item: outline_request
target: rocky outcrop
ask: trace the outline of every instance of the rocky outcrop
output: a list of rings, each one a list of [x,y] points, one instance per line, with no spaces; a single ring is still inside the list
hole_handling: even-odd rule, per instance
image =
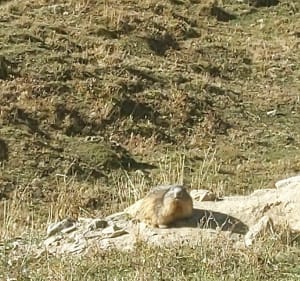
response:
[[[217,199],[210,192],[198,190],[191,192],[194,202],[194,208],[192,217],[175,223],[170,228],[152,228],[133,219],[142,201],[137,202],[122,212],[114,214],[103,219],[92,219],[82,218],[77,221],[68,219],[53,224],[48,227],[47,237],[43,244],[48,252],[57,254],[62,253],[84,253],[92,247],[99,247],[103,249],[116,248],[123,250],[133,249],[138,242],[143,241],[154,245],[165,246],[172,245],[176,243],[192,245],[203,244],[203,240],[226,239],[240,247],[250,247],[260,236],[268,234],[272,235],[279,232],[284,228],[292,233],[300,233],[300,176],[276,182],[276,188],[257,190],[248,196],[234,196]],[[203,196],[207,193],[211,196]],[[214,200],[212,201],[199,201],[204,200]]]

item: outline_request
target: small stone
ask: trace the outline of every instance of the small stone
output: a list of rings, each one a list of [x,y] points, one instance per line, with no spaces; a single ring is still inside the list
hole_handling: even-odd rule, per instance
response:
[[[93,222],[95,220],[91,218],[78,217],[78,219],[77,219],[80,224],[89,224]]]
[[[75,224],[67,228],[62,229],[61,232],[65,234],[68,233],[69,233],[77,229],[76,225]]]
[[[116,231],[120,230],[120,229],[117,225],[113,224],[103,230],[102,233],[105,234],[111,234],[115,232]]]
[[[247,233],[244,238],[245,245],[248,247],[251,246],[256,239],[264,234],[269,230],[272,230],[273,228],[273,224],[271,218],[268,216],[263,216],[257,223],[250,227],[249,231]]]
[[[71,227],[75,224],[75,220],[68,218],[59,222],[50,224],[47,229],[47,235],[48,237],[53,235],[57,233],[62,231],[63,229],[67,229]]]
[[[276,116],[277,112],[277,111],[275,108],[274,110],[268,111],[266,114],[269,116]]]
[[[198,190],[192,190],[190,193],[191,197],[195,200],[200,201],[215,201],[217,199],[216,195],[212,192],[208,190],[200,189]]]
[[[45,247],[47,248],[54,243],[62,239],[63,237],[62,235],[58,235],[56,236],[52,236],[46,239],[44,242]]]
[[[110,238],[114,238],[124,235],[129,233],[123,229],[116,231],[109,236]]]
[[[88,226],[88,229],[91,230],[95,230],[101,228],[106,228],[108,226],[108,222],[106,220],[100,219],[95,219],[95,220],[91,222]]]
[[[127,231],[121,228],[114,224],[112,224],[112,225],[104,229],[102,232],[104,234],[108,237],[110,238],[114,238],[128,233]]]

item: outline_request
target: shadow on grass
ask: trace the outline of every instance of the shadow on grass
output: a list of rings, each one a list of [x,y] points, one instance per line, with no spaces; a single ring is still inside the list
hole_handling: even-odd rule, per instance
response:
[[[8,160],[8,146],[6,142],[2,139],[0,137],[0,162]]]

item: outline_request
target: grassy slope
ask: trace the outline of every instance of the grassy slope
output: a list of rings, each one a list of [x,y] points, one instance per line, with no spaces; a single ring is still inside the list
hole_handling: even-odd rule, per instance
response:
[[[275,180],[299,172],[300,166],[298,149],[300,108],[299,97],[300,56],[299,43],[299,3],[295,1],[283,1],[277,6],[253,9],[243,2],[224,0],[221,7],[237,17],[227,22],[220,21],[220,15],[209,1],[160,1],[150,0],[139,3],[135,1],[39,1],[6,1],[0,5],[0,128],[0,195],[3,207],[0,215],[4,222],[0,237],[5,239],[44,228],[47,221],[68,215],[103,215],[122,209],[144,194],[153,183],[185,181],[194,188],[200,187],[211,189],[219,194],[248,193],[257,188],[272,187]],[[193,280],[194,265],[204,258],[214,261],[222,247],[218,245],[215,253],[211,249],[203,250],[175,249],[160,256],[160,250],[151,255],[145,246],[139,252],[146,260],[145,267],[138,263],[138,274],[128,267],[141,261],[118,253],[102,254],[93,258],[94,263],[72,260],[59,264],[55,259],[17,260],[11,274],[22,278],[30,275],[21,271],[26,267],[41,268],[33,273],[35,280],[45,279],[57,274],[57,280],[91,280],[102,275],[114,276],[117,265],[121,267],[120,276],[124,275],[126,280],[148,278],[153,270],[158,274],[156,278]],[[223,276],[226,280],[244,280],[262,280],[276,276],[291,279],[295,274],[284,273],[286,260],[279,264],[273,259],[278,253],[264,249],[246,254],[231,248],[223,257],[224,271],[204,263],[196,270],[207,281]],[[282,253],[294,251],[278,242],[275,248]],[[76,278],[71,276],[68,269],[75,265],[79,267]],[[157,259],[162,260],[162,268],[168,267],[167,271],[157,268]],[[5,268],[6,253],[1,259]],[[247,257],[252,261],[239,262]],[[108,266],[98,268],[100,262]]]

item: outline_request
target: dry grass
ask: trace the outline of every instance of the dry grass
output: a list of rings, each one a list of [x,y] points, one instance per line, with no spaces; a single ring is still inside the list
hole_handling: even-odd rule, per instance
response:
[[[220,239],[211,242],[199,240],[199,244],[193,247],[185,246],[178,246],[171,248],[158,248],[149,246],[141,241],[134,251],[129,254],[114,250],[106,251],[96,248],[83,257],[75,256],[54,257],[45,253],[38,255],[35,250],[44,237],[46,225],[41,218],[41,212],[31,210],[30,206],[20,198],[14,198],[14,201],[3,203],[4,213],[3,226],[1,230],[1,242],[0,268],[3,273],[0,277],[9,280],[58,280],[62,281],[83,280],[196,280],[298,280],[300,271],[297,264],[300,258],[299,246],[297,237],[291,236],[285,228],[277,229],[277,234],[272,237],[268,235],[259,239],[253,247],[247,249],[236,247],[232,242],[225,240],[220,234]],[[123,209],[144,195],[150,189],[144,174],[138,173],[131,175],[124,171],[115,182],[115,189],[112,195],[111,202],[120,202],[116,204],[108,204],[107,208],[101,207],[102,212],[91,213],[88,209],[80,208],[85,200],[93,198],[90,187],[87,191],[85,185],[77,186],[73,178],[67,181],[58,182],[60,189],[60,193],[48,211],[48,219],[47,224],[61,218],[72,216],[102,217],[106,215]],[[159,168],[161,173],[156,180],[160,183],[181,182],[185,177],[185,156],[178,156],[179,162],[174,166],[174,162],[164,157]],[[207,171],[212,169],[216,152],[208,149],[205,160],[197,173],[197,177],[192,181],[192,185],[196,187],[203,183],[207,176]],[[95,192],[94,196],[103,190],[96,185],[94,187]],[[77,206],[78,213],[71,211]],[[72,198],[71,205],[65,203]],[[221,187],[217,190],[222,193]]]
[[[134,251],[129,254],[113,250],[103,252],[102,250],[96,249],[87,256],[83,257],[56,257],[45,255],[35,257],[25,250],[21,257],[19,252],[13,249],[13,243],[9,241],[3,246],[6,250],[2,252],[1,257],[2,278],[16,278],[16,280],[121,280],[299,280],[299,263],[300,254],[297,246],[288,245],[278,240],[271,241],[269,238],[260,242],[250,249],[238,249],[221,239],[212,243],[204,243],[199,240],[199,244],[193,248],[184,246],[169,248],[153,248],[141,243]],[[35,244],[36,241],[29,241]]]
[[[164,183],[184,183],[192,187],[209,189],[220,195],[248,193],[255,189],[273,187],[276,180],[299,172],[299,119],[300,115],[299,76],[299,1],[280,1],[279,5],[263,8],[252,8],[245,2],[232,0],[214,1],[162,1],[150,0],[139,2],[129,0],[105,1],[82,0],[78,1],[11,1],[0,2],[0,200],[0,239],[1,243],[0,266],[0,278],[6,280],[297,280],[299,276],[297,243],[290,240],[265,241],[251,249],[241,250],[226,244],[204,245],[195,248],[153,249],[141,244],[131,256],[116,252],[97,252],[89,258],[57,258],[48,256],[34,257],[20,243],[30,246],[43,238],[47,223],[68,216],[104,216],[123,209],[147,193],[153,185]],[[23,237],[21,243],[15,237]]]

